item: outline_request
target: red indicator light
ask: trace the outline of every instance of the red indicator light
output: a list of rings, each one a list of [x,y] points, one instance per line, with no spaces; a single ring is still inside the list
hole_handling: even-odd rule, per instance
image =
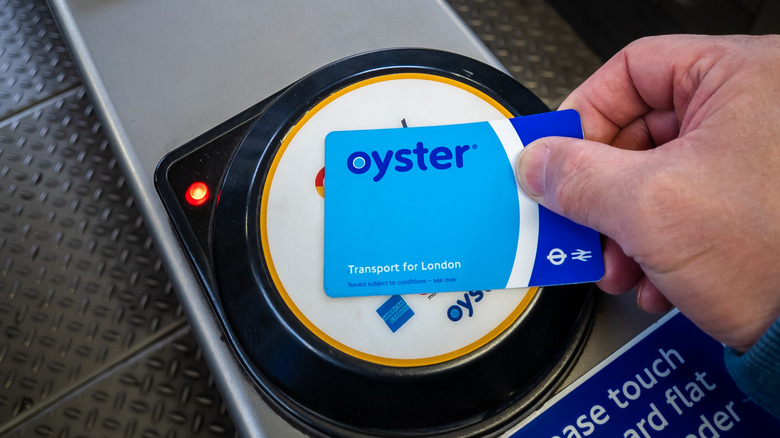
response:
[[[208,188],[206,184],[202,182],[194,182],[188,188],[185,195],[186,201],[190,204],[194,206],[199,206],[205,203],[209,199],[210,193]]]

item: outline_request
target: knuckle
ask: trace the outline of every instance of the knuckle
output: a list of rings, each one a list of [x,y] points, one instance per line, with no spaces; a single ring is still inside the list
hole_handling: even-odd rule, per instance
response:
[[[659,266],[663,264],[670,251],[677,252],[674,248],[682,243],[681,236],[674,237],[673,230],[680,229],[681,222],[687,216],[681,212],[688,207],[681,195],[680,181],[674,174],[664,171],[657,171],[637,174],[638,182],[632,186],[634,193],[630,194],[633,201],[625,206],[623,212],[630,227],[621,238],[624,242],[626,254],[647,266]]]
[[[572,148],[561,162],[558,171],[558,180],[554,192],[555,201],[564,215],[582,219],[582,215],[587,215],[592,206],[589,200],[593,198],[592,196],[586,196],[590,188],[590,184],[593,174],[593,167],[588,165],[589,162],[586,148]]]

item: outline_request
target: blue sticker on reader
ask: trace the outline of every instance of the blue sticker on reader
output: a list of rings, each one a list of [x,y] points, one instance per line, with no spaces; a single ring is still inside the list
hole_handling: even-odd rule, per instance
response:
[[[377,309],[377,312],[393,333],[394,333],[414,315],[414,311],[409,307],[405,300],[398,295],[394,295],[388,299],[385,303]]]
[[[332,132],[325,139],[325,167],[327,171],[325,186],[324,286],[328,296],[337,297],[496,289],[589,282],[601,279],[604,270],[598,233],[551,212],[526,197],[515,183],[514,165],[523,145],[545,136],[583,137],[579,115],[572,109],[504,120],[456,125],[373,130]]]

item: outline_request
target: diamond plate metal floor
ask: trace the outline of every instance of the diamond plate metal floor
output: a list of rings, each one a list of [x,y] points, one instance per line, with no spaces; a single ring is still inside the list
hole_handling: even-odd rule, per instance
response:
[[[558,13],[543,0],[448,0],[458,14],[482,40],[514,77],[537,95],[551,108],[556,108],[565,97],[601,65],[601,61],[584,43]]]
[[[0,0],[0,120],[22,109],[72,87],[79,83],[79,78],[62,41],[59,37],[56,26],[44,2],[36,1]]]
[[[131,196],[44,1],[0,1],[0,187],[0,435],[18,437],[128,436],[187,436],[220,437],[234,435],[234,429],[185,320]]]
[[[0,0],[0,275],[0,436],[25,437],[139,436],[144,437],[220,437],[237,435],[177,302],[159,259],[44,0]],[[553,107],[600,63],[544,1],[499,1],[451,0],[454,7],[516,77]]]

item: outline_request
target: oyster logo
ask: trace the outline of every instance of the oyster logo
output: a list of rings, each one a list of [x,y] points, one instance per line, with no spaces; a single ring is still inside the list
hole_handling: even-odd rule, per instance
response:
[[[378,182],[383,178],[394,163],[393,169],[398,172],[407,172],[417,167],[420,171],[425,171],[431,168],[439,170],[445,170],[453,167],[462,168],[464,164],[464,155],[468,150],[477,150],[477,145],[457,145],[453,149],[442,146],[430,150],[424,146],[422,142],[417,142],[415,149],[408,149],[388,150],[383,153],[376,151],[369,152],[357,151],[349,155],[347,159],[347,167],[353,174],[362,175],[373,169],[373,181]]]
[[[450,306],[447,310],[447,317],[453,322],[458,322],[464,315],[464,310],[469,312],[467,315],[470,319],[474,314],[474,303],[480,302],[484,298],[485,294],[491,290],[475,290],[466,292],[463,295],[463,299],[458,299],[454,305]]]

